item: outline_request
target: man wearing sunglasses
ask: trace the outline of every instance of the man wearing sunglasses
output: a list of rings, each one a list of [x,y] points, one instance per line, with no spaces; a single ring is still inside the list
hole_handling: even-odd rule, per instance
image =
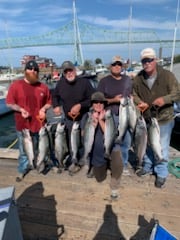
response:
[[[46,84],[39,82],[39,67],[36,61],[31,60],[26,63],[24,71],[24,79],[17,80],[13,82],[10,86],[6,100],[6,104],[14,111],[15,117],[15,122],[18,140],[19,146],[19,156],[18,160],[19,162],[18,169],[19,175],[16,179],[17,182],[21,181],[28,171],[35,167],[28,164],[27,152],[25,152],[23,141],[23,130],[28,129],[33,140],[34,146],[38,147],[38,135],[40,128],[44,125],[45,113],[47,109],[51,107],[51,101],[50,92]],[[37,152],[37,149],[34,149],[34,152]]]
[[[147,123],[148,123],[153,116],[158,120],[158,122],[160,129],[160,140],[162,149],[162,153],[164,161],[159,164],[155,160],[153,152],[149,144],[147,147],[146,153],[143,159],[143,168],[138,171],[137,175],[141,177],[142,176],[153,172],[156,176],[155,185],[156,187],[161,188],[164,184],[168,175],[168,170],[169,148],[170,141],[172,129],[174,125],[173,115],[174,113],[173,104],[180,99],[179,90],[179,86],[174,74],[160,66],[157,63],[155,50],[151,48],[146,48],[141,51],[141,61],[143,69],[138,73],[133,82],[133,90],[134,100],[138,107],[141,111]]]
[[[106,100],[107,98],[108,105],[107,109],[111,109],[111,111],[117,127],[118,127],[119,121],[119,107],[121,99],[124,97],[130,96],[132,93],[132,81],[130,77],[124,74],[122,74],[122,70],[123,62],[120,56],[114,56],[111,61],[110,68],[111,74],[101,79],[98,86],[97,90],[103,93],[104,93]],[[129,151],[131,143],[131,136],[129,131],[127,130],[125,134],[121,143],[116,143],[113,150],[115,153],[114,155],[119,162],[121,160],[120,153],[121,151],[122,155],[123,163],[124,167],[123,172],[124,175],[129,175],[128,165]]]

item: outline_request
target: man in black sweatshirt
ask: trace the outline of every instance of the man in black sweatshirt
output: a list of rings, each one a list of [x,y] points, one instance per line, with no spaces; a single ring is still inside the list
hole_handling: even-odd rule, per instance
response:
[[[82,77],[78,77],[76,73],[76,69],[71,61],[64,61],[61,67],[62,69],[62,76],[58,82],[54,91],[53,96],[53,103],[54,113],[58,115],[64,112],[65,118],[65,122],[67,130],[67,135],[69,150],[70,155],[73,155],[73,146],[71,146],[71,132],[73,124],[75,121],[79,123],[79,127],[81,124],[81,120],[84,114],[89,111],[89,107],[91,106],[91,96],[94,90],[88,79]],[[72,163],[69,168],[70,175],[75,173],[82,167],[78,163],[79,156],[76,158],[71,158]]]

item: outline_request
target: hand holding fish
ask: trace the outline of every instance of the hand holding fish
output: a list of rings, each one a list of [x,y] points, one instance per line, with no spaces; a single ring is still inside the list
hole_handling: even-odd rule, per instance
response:
[[[81,104],[76,104],[71,108],[70,113],[72,116],[80,115],[79,114],[81,108]]]
[[[117,95],[112,98],[108,99],[108,103],[110,104],[111,103],[119,103],[121,101],[122,95],[120,94],[118,95]]]
[[[148,104],[144,102],[140,102],[138,105],[138,109],[142,112],[143,112],[150,106]]]
[[[44,120],[45,118],[45,109],[43,108],[42,107],[39,111],[39,115],[38,116],[40,120]]]
[[[20,108],[20,111],[23,118],[27,118],[31,116],[30,115],[29,112],[24,109],[25,108]]]
[[[158,97],[160,98],[155,99],[152,104],[157,106],[160,107],[161,107],[165,104],[164,99],[163,97]]]
[[[99,115],[99,113],[95,111],[94,111],[91,116],[92,120],[92,123],[94,127],[96,127],[98,123]]]
[[[98,118],[100,122],[101,121],[103,120],[104,122],[105,116],[105,110],[103,109],[99,114]]]
[[[61,107],[57,106],[59,107],[55,107],[53,110],[55,115],[60,115],[62,112]]]
[[[104,109],[99,112],[95,111],[92,113],[93,125],[96,127],[98,123],[99,123],[102,129],[104,130],[104,126],[105,122],[104,124],[105,114],[105,110]]]
[[[122,95],[120,93],[118,96],[117,94],[114,98],[114,102],[120,103],[119,102],[121,101]]]

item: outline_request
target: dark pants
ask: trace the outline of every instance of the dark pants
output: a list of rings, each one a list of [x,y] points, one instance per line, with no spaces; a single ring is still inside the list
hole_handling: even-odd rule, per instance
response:
[[[113,151],[111,154],[111,159],[113,160],[107,160],[105,165],[99,166],[93,166],[93,172],[95,177],[97,181],[97,182],[101,182],[105,180],[107,176],[107,172],[109,168],[111,172],[111,177],[110,186],[112,190],[115,190],[119,188],[121,175],[122,175],[123,167],[122,157],[120,151]]]

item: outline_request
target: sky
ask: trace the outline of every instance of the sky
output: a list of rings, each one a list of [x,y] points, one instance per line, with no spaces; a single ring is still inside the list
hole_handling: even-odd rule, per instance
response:
[[[177,12],[178,0],[153,0],[149,1],[141,0],[93,0],[89,1],[81,0],[75,0],[76,9],[78,20],[83,22],[90,26],[90,24],[100,29],[104,29],[122,31],[128,31],[131,27],[131,31],[155,31],[158,36],[161,40],[166,39],[173,39],[176,34],[176,39],[180,39],[179,20],[179,15]],[[30,0],[0,0],[0,39],[14,38],[42,35],[56,30],[64,26],[73,20],[73,0],[38,0],[34,1]],[[0,65],[7,65],[15,67],[20,66],[20,60],[25,55],[38,55],[42,57],[52,58],[58,66],[65,60],[69,60],[73,61],[74,57],[74,46],[67,45],[59,46],[33,47],[13,49],[10,45],[8,49],[0,50]],[[111,61],[113,55],[119,55],[125,60],[131,57],[132,60],[140,60],[140,50],[146,47],[153,47],[156,51],[158,56],[160,46],[149,44],[138,44],[129,46],[128,44],[94,45],[82,45],[82,51],[84,60],[90,60],[94,62],[96,58],[101,58],[105,64]],[[161,51],[163,57],[171,56],[172,52],[172,48],[165,48]],[[175,48],[175,54],[180,54],[180,49]],[[130,16],[130,5],[133,13]]]

